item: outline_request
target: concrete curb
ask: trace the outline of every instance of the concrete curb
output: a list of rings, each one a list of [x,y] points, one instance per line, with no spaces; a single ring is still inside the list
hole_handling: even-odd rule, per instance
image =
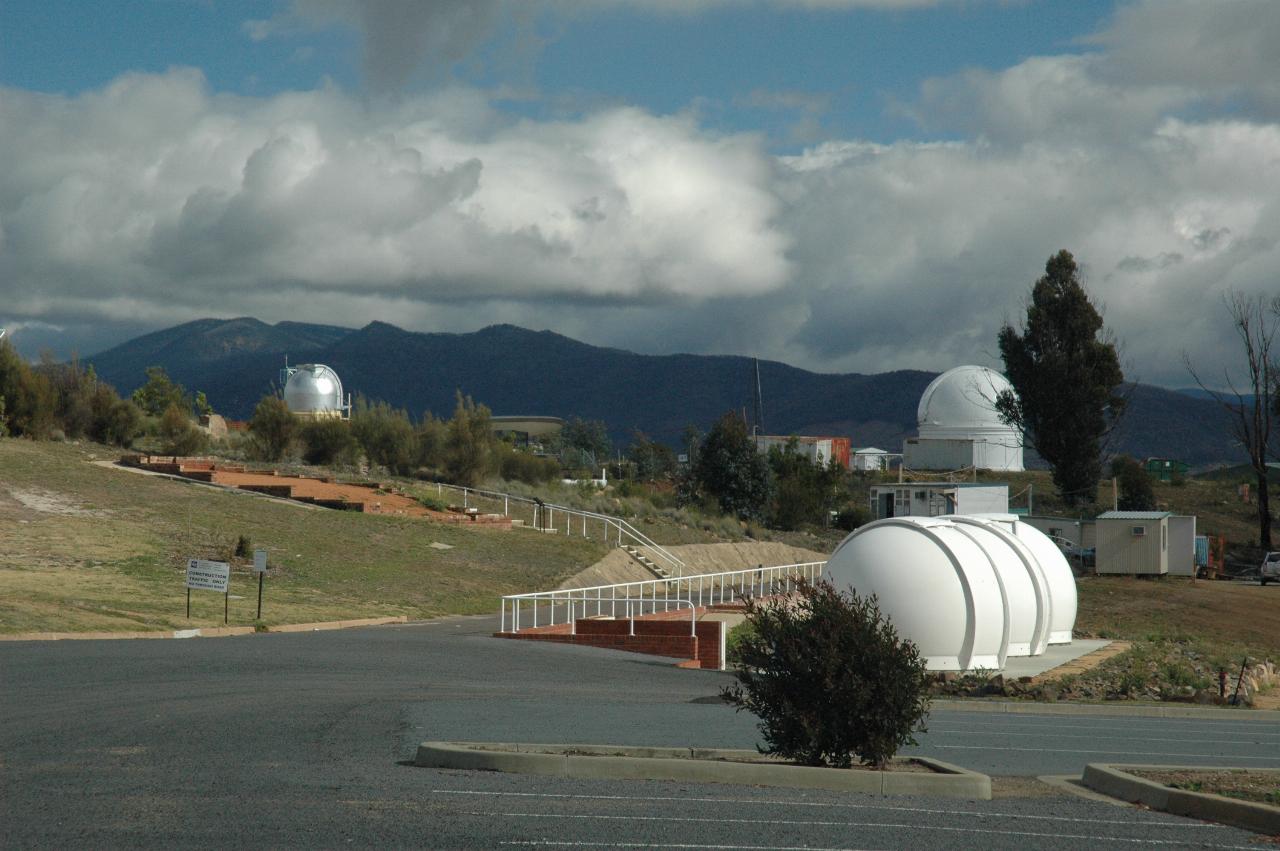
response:
[[[1068,703],[1043,703],[1033,702],[936,699],[931,702],[931,707],[939,710],[987,713],[1055,715],[1083,715],[1212,719],[1217,720],[1280,721],[1280,710],[1233,709],[1218,707],[1171,705],[1124,705]]]
[[[1222,796],[1176,789],[1130,774],[1127,770],[1205,770],[1206,766],[1184,766],[1121,764],[1087,764],[1081,781],[1088,787],[1110,796],[1173,814],[1235,826],[1267,835],[1280,835],[1280,807],[1229,798]],[[1271,769],[1277,776],[1280,782],[1280,769]]]
[[[386,617],[343,620],[337,621],[294,624],[286,624],[268,627],[266,632],[275,633],[286,633],[342,629],[369,626],[407,623],[407,616],[389,616]]]
[[[7,635],[0,635],[0,642],[9,641],[103,640],[136,639],[175,639],[221,637],[255,634],[259,630],[250,626],[185,629],[181,630],[142,632],[38,632]],[[406,623],[407,615],[386,617],[297,624],[285,624],[265,628],[266,633],[287,633],[321,631],[380,625]]]
[[[498,743],[424,742],[419,746],[414,763],[421,767],[495,771],[553,776],[576,779],[637,779],[818,789],[888,795],[915,795],[984,800],[991,800],[990,777],[938,760],[919,757],[894,759],[899,763],[915,762],[933,768],[933,773],[886,772],[797,766],[783,763],[733,761],[763,759],[757,751],[716,749]]]

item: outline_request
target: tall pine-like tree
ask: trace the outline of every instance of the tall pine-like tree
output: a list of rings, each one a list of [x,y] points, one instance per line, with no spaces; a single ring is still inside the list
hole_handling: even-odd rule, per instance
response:
[[[752,438],[748,435],[744,421],[735,413],[731,411],[723,415],[712,427],[700,445],[693,466],[693,474],[702,492],[716,499],[722,511],[744,520],[762,520],[765,516],[772,496],[773,482],[770,468],[764,456],[758,452]]]
[[[1006,324],[999,333],[998,343],[1007,376],[1017,394],[1002,393],[995,405],[1004,420],[1022,431],[1028,444],[1050,465],[1055,486],[1066,503],[1073,505],[1095,501],[1100,473],[1102,442],[1124,407],[1125,399],[1118,391],[1124,379],[1114,342],[1103,333],[1103,320],[1078,278],[1076,262],[1068,251],[1062,250],[1048,260],[1044,275],[1034,284],[1025,322],[1020,330]]]

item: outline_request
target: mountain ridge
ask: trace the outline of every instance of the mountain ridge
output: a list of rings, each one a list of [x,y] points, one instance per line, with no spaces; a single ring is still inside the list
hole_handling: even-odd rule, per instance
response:
[[[203,319],[144,335],[87,359],[100,376],[126,394],[143,383],[145,366],[163,365],[173,379],[193,390],[204,390],[214,408],[235,419],[247,419],[260,397],[273,391],[286,355],[293,363],[322,362],[337,370],[347,392],[386,401],[418,418],[426,412],[448,417],[459,392],[487,405],[495,414],[536,414],[604,420],[616,443],[626,444],[635,430],[675,446],[688,424],[704,429],[727,410],[751,410],[754,384],[753,358],[737,355],[643,354],[589,344],[548,330],[537,331],[500,323],[469,333],[411,332],[385,322],[372,322],[359,329],[285,322],[269,325],[247,316],[229,320]],[[855,445],[899,451],[904,438],[915,433],[916,403],[936,372],[901,370],[878,374],[813,372],[776,361],[761,360],[766,432],[850,435]],[[1113,436],[1116,450],[1137,456],[1177,457],[1197,466],[1241,461],[1225,426],[1225,412],[1216,403],[1142,384],[1134,386],[1129,412]]]

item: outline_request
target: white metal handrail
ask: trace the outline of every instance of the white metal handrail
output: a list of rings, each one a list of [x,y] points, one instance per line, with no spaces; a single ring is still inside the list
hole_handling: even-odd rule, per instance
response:
[[[627,610],[625,617],[629,622],[629,637],[635,637],[635,621],[637,613],[632,607],[636,604],[640,609],[640,615],[643,616],[643,601],[628,601]],[[688,606],[690,611],[691,637],[696,637],[696,621],[697,609],[691,600],[676,599],[668,602],[682,606]],[[578,619],[571,610],[570,635],[577,635],[576,627]]]
[[[629,614],[637,604],[642,614],[646,604],[654,612],[669,611],[672,605],[686,601],[698,608],[735,601],[747,596],[760,597],[791,592],[801,579],[813,583],[821,574],[827,562],[819,561],[668,578],[580,588],[507,595],[502,598],[500,631],[515,633],[524,628],[536,628],[540,625],[553,626],[592,616],[617,618],[620,608]],[[527,614],[530,622],[523,623]]]
[[[503,503],[503,516],[510,516],[511,503],[522,503],[531,507],[531,523],[534,528],[554,527],[555,515],[560,512],[565,518],[565,535],[574,534],[577,520],[581,520],[581,533],[583,537],[590,537],[595,524],[599,524],[606,543],[614,540],[617,546],[622,546],[625,537],[655,556],[667,565],[668,570],[678,576],[683,574],[686,566],[683,561],[648,537],[622,518],[504,493],[437,482],[437,493],[441,493],[445,488],[461,492],[463,499],[463,509],[469,508],[470,496],[475,495]]]

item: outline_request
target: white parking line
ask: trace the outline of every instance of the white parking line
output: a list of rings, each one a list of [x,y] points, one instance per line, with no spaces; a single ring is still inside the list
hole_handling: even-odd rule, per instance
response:
[[[1098,754],[1113,756],[1180,757],[1265,761],[1280,764],[1280,756],[1272,756],[1224,755],[1209,753],[1138,752],[1111,750],[1061,749],[1038,747],[1034,748],[982,745],[953,745],[929,743],[928,748],[955,749],[992,751],[1015,751],[1045,753]]]
[[[1195,739],[1151,737],[1138,737],[1126,735],[1108,735],[1064,734],[1057,731],[1017,732],[1002,730],[974,730],[939,728],[929,727],[928,735],[939,734],[1014,737],[1034,737],[1044,739],[1047,735],[1055,738],[1101,740],[1119,739],[1132,742],[1173,742],[1189,744],[1229,744],[1242,746],[1264,743],[1246,737],[1231,739]],[[1270,734],[1259,734],[1259,737]],[[1279,739],[1280,734],[1275,734]]]
[[[1052,720],[1064,716],[1042,716],[1045,721],[1027,723],[1022,720],[1025,716],[995,716],[999,721],[993,721],[993,716],[970,716],[972,720],[941,717],[952,714],[939,712],[936,717],[945,724],[967,724],[984,727],[997,727],[1001,729],[1018,728],[1034,731],[1073,729],[1094,731],[1101,730],[1113,730],[1120,732],[1131,730],[1146,730],[1153,726],[1164,727],[1169,719],[1134,719],[1130,725],[1111,723],[1122,719],[1113,718],[1101,719],[1096,723],[1056,723]],[[1231,729],[1225,729],[1223,724],[1215,724],[1216,729],[1209,731],[1215,734],[1235,734],[1280,737],[1280,723],[1265,721],[1238,723],[1231,722]],[[1278,732],[1259,732],[1259,727],[1269,727]],[[1138,722],[1155,720],[1155,724]]]
[[[594,842],[539,840],[514,840],[500,842],[504,846],[539,847],[581,847],[604,848],[659,849],[699,849],[703,851],[869,851],[869,849],[838,847],[794,846],[779,846],[673,843],[613,842]]]
[[[707,823],[719,825],[734,824],[748,826],[824,827],[848,829],[853,828],[882,828],[969,834],[1121,842],[1145,845],[1186,845],[1185,839],[1153,839],[1091,834],[1072,834],[930,825],[915,823],[786,820],[776,819],[710,818],[601,814],[561,814],[526,812],[464,811],[460,814],[471,816],[586,821],[665,823]]]
[[[717,797],[666,796],[622,796],[442,789],[432,789],[431,794],[495,797],[573,800],[626,801],[668,803],[684,802],[699,803],[717,803],[843,809],[876,810],[937,815],[952,815],[987,818],[1003,818],[1071,822],[1091,824],[1140,824],[1154,827],[1213,828],[1218,826],[1184,819],[1177,821],[1152,819],[1139,822],[1132,820],[1086,818],[948,809],[861,804],[842,802],[814,802],[772,799],[756,799]]]
[[[500,842],[504,846],[539,847],[581,847],[604,848],[659,849],[699,849],[705,851],[869,851],[869,849],[839,847],[756,845],[700,844],[682,843],[607,842],[595,842],[540,840],[514,840]]]

